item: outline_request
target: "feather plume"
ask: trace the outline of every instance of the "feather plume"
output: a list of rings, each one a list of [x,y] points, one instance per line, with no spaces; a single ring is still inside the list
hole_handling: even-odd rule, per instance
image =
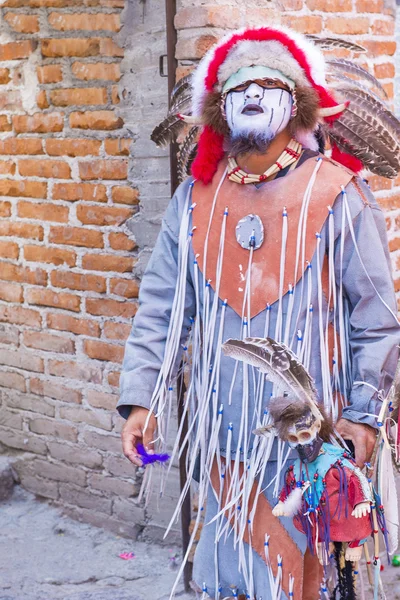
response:
[[[336,95],[336,93],[346,94],[348,90],[361,91],[370,96],[380,103],[385,102],[375,91],[363,83],[359,80],[353,79],[339,72],[327,74],[327,81],[329,82],[330,88],[334,90]]]
[[[366,168],[370,169],[373,173],[391,178],[395,177],[399,168],[399,161],[400,157],[396,155],[389,157],[384,143],[378,138],[373,128],[369,125],[362,122],[358,117],[353,114],[349,115],[346,110],[335,122],[329,130],[329,135],[337,145],[341,151],[351,154],[360,160]]]
[[[366,52],[366,49],[362,46],[353,42],[350,42],[341,38],[321,38],[310,34],[305,36],[312,41],[316,45],[323,49],[329,50],[335,48],[342,48],[357,52]]]
[[[157,146],[164,146],[171,142],[175,140],[178,134],[181,130],[185,124],[179,116],[173,114],[166,117],[160,124],[156,126],[152,132],[151,136],[151,140],[156,143]]]
[[[188,91],[179,95],[171,106],[169,110],[168,115],[180,113],[191,115],[192,98],[192,94],[190,88]]]
[[[243,340],[229,339],[221,346],[225,355],[244,362],[260,369],[260,371],[266,374],[266,378],[274,384],[274,396],[282,396],[286,393],[300,401],[308,403],[313,412],[318,418],[323,419],[317,407],[317,393],[310,375],[288,347],[269,338],[247,338]]]
[[[370,73],[359,65],[351,61],[344,59],[331,59],[326,61],[328,66],[338,71],[353,75],[363,80],[367,81],[380,90],[384,95],[387,98],[386,92],[379,81]]]
[[[171,111],[173,106],[182,94],[186,94],[189,89],[191,94],[191,85],[192,75],[188,74],[180,79],[175,85],[171,93],[170,98],[170,109]]]
[[[180,147],[177,167],[178,173],[178,179],[181,183],[188,175],[190,171],[191,161],[193,153],[197,146],[197,137],[199,128],[195,126],[190,129],[181,146]]]

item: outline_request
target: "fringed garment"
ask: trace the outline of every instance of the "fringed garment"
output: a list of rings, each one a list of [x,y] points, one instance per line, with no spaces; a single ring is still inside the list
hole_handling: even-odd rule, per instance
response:
[[[177,519],[194,475],[199,481],[199,509],[192,535],[193,542],[204,516],[204,524],[195,556],[194,578],[206,597],[221,598],[243,594],[252,600],[302,599],[313,600],[318,596],[319,581],[303,583],[303,564],[307,538],[295,528],[291,518],[273,518],[271,511],[283,483],[283,474],[293,456],[283,442],[253,435],[253,430],[268,422],[268,400],[273,392],[271,384],[252,368],[222,355],[220,346],[225,339],[269,336],[290,346],[314,378],[321,402],[335,419],[341,414],[352,421],[375,425],[380,402],[376,391],[391,385],[398,355],[396,346],[400,340],[384,217],[365,183],[332,161],[308,152],[297,168],[259,186],[241,186],[226,179],[226,161],[222,161],[212,183],[207,186],[189,179],[179,187],[170,204],[140,288],[139,307],[126,348],[121,384],[120,414],[126,417],[132,405],[146,406],[157,415],[160,452],[168,447],[172,403],[176,402],[175,374],[183,356],[192,372],[183,410],[189,418],[187,479],[171,523]],[[249,214],[258,216],[264,225],[264,241],[260,248],[242,249],[236,238],[236,224]],[[174,458],[178,454],[179,431],[172,442]],[[150,490],[153,469],[147,469],[146,486]],[[163,492],[166,480],[163,475],[159,492]]]

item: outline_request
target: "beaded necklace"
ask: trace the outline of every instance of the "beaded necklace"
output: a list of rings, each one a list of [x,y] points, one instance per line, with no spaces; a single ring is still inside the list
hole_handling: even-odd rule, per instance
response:
[[[260,175],[248,173],[241,169],[233,156],[228,156],[228,169],[227,177],[232,181],[240,184],[259,183],[265,181],[270,177],[298,160],[302,151],[302,147],[300,143],[293,139],[291,139],[287,146],[278,158],[277,161],[262,174]]]

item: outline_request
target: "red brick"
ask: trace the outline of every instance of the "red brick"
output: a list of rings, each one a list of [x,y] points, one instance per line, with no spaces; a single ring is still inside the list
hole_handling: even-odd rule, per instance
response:
[[[42,140],[37,138],[7,138],[0,141],[0,154],[11,155],[34,155],[43,154],[42,144]]]
[[[11,216],[11,206],[10,202],[2,201],[0,201],[0,217],[7,217]]]
[[[18,41],[6,43],[0,45],[0,61],[7,61],[28,58],[35,48],[37,44],[32,40],[25,40],[21,41]]]
[[[392,19],[388,20],[377,20],[373,21],[372,26],[372,32],[374,35],[393,36],[395,32],[395,21]]]
[[[120,102],[119,90],[119,86],[118,85],[114,85],[112,86],[111,87],[111,100],[113,104],[119,104]]]
[[[0,282],[0,300],[8,302],[22,303],[23,299],[23,295],[22,286],[16,283],[12,283]]]
[[[389,99],[393,99],[394,97],[394,86],[393,82],[388,82],[390,83],[383,83],[382,86],[384,89]]]
[[[398,237],[397,237],[390,240],[389,241],[389,249],[391,253],[400,249],[400,238]]]
[[[130,319],[137,313],[137,305],[133,302],[122,302],[114,300],[104,299],[93,299],[87,298],[86,303],[86,309],[89,314],[107,317],[120,317]]]
[[[124,122],[122,118],[117,116],[114,111],[102,110],[94,111],[72,112],[70,115],[70,127],[83,129],[106,130],[114,130],[123,127]]]
[[[51,65],[40,66],[37,68],[37,72],[39,83],[45,84],[52,83],[57,83],[61,81],[63,77],[62,70],[62,65],[51,64]]]
[[[57,58],[67,56],[75,56],[80,57],[95,56],[100,54],[100,38],[54,38],[52,39],[45,39],[41,40],[41,52],[44,57]]]
[[[24,180],[2,179],[0,181],[0,195],[3,196],[21,197],[40,198],[46,198],[47,194],[47,183],[43,182]]]
[[[34,378],[30,380],[30,392],[42,396],[53,398],[61,401],[79,404],[82,402],[82,395],[80,391],[72,389],[69,387],[60,386],[59,382],[48,377],[44,380]]]
[[[175,57],[178,59],[189,60],[193,60],[201,58],[206,53],[208,49],[218,41],[217,36],[207,34],[206,35],[196,36],[191,36],[187,38],[180,37],[176,45],[176,50]]]
[[[118,399],[117,395],[110,394],[93,390],[88,390],[87,396],[87,400],[90,405],[96,408],[100,408],[108,410],[115,410]]]
[[[36,97],[36,101],[38,108],[43,109],[49,108],[49,104],[46,92],[45,90],[40,90]]]
[[[34,418],[29,421],[29,430],[40,435],[53,436],[59,439],[76,442],[77,438],[77,431],[75,427],[58,421],[54,419]]]
[[[124,54],[124,50],[116,44],[112,38],[100,38],[100,53],[102,56],[117,57],[123,58]]]
[[[58,314],[49,313],[47,316],[47,324],[48,328],[63,331],[68,331],[78,335],[85,335],[93,337],[100,337],[100,326],[98,322],[93,320],[76,318],[68,315],[56,313]]]
[[[15,372],[10,372],[0,371],[0,386],[8,388],[16,389],[22,392],[26,392],[26,380],[25,376]]]
[[[0,110],[16,112],[23,110],[22,97],[21,90],[15,89],[14,90],[2,89],[0,92]]]
[[[91,358],[99,360],[114,362],[122,362],[124,354],[124,347],[110,344],[100,341],[90,340],[84,340],[84,352]]]
[[[59,308],[76,312],[79,312],[80,308],[80,297],[73,294],[62,292],[55,292],[49,289],[37,288],[30,288],[26,290],[25,296],[26,300],[29,304]]]
[[[117,387],[119,388],[120,382],[120,372],[116,371],[111,371],[113,372],[109,372],[108,377],[108,382],[110,386]]]
[[[69,212],[68,207],[55,205],[50,203],[37,203],[20,201],[17,207],[18,217],[27,218],[47,221],[60,222],[68,222]]]
[[[103,239],[103,234],[97,230],[77,227],[51,227],[49,235],[49,243],[80,246],[94,248],[103,248],[104,244]]]
[[[322,17],[314,15],[301,16],[291,15],[283,15],[282,20],[282,24],[290,27],[296,31],[303,33],[312,34],[320,33],[322,30]]]
[[[19,349],[18,351],[13,351],[4,349],[0,349],[0,364],[14,367],[31,371],[40,372],[44,372],[44,364],[43,359],[34,355],[33,353],[23,352]]]
[[[10,76],[10,72],[8,68],[0,68],[0,84],[5,84],[9,83],[11,79]]]
[[[132,210],[129,208],[125,208],[113,206],[78,205],[77,210],[77,216],[78,220],[85,224],[90,224],[102,226],[120,225],[126,221],[132,214]]]
[[[4,221],[0,221],[0,236],[18,237],[30,239],[35,239],[41,241],[43,240],[43,227],[29,223],[19,222]]]
[[[380,197],[378,201],[381,208],[385,210],[393,210],[399,208],[400,208],[400,196],[399,194],[396,194],[392,195],[388,195],[384,197]]]
[[[217,6],[208,5],[204,6],[194,6],[180,9],[175,18],[175,26],[178,30],[191,28],[206,27],[219,27],[225,29],[230,29],[240,27],[241,23],[241,16],[239,8],[225,5]]]
[[[392,63],[382,63],[380,64],[375,64],[374,67],[374,71],[375,77],[379,78],[380,79],[393,78],[395,75],[395,65]]]
[[[64,122],[64,115],[61,113],[55,112],[57,113],[36,113],[33,115],[13,115],[12,120],[15,133],[36,133],[59,132],[63,130]]]
[[[118,323],[109,321],[104,322],[104,334],[106,338],[115,340],[124,341],[128,338],[131,330],[131,324]]]
[[[133,140],[129,138],[117,138],[105,140],[105,149],[106,153],[110,155],[121,156],[129,156],[129,151]]]
[[[97,383],[97,384],[101,383],[102,375],[101,369],[96,367],[92,367],[82,362],[78,363],[70,361],[65,361],[49,360],[49,371],[50,375],[54,375],[60,377],[65,377],[71,379],[75,379],[88,382]]]
[[[0,305],[0,321],[4,321],[15,324],[21,325],[25,325],[33,327],[40,328],[41,326],[41,317],[40,313],[35,310],[16,306],[4,305]]]
[[[14,175],[16,170],[16,166],[15,162],[12,161],[0,160],[0,174],[3,175]]]
[[[393,56],[396,50],[396,41],[362,40],[362,45],[366,48],[370,55],[377,57],[386,55]]]
[[[107,103],[107,90],[104,88],[64,88],[62,89],[56,89],[49,92],[50,101],[53,105],[58,106],[83,105],[99,105]]]
[[[115,250],[119,250],[130,251],[136,247],[136,243],[124,233],[119,233],[113,232],[109,234],[109,243],[111,248]],[[0,224],[0,236],[1,234],[1,222]]]
[[[100,271],[131,272],[135,263],[135,259],[128,257],[122,257],[117,255],[97,254],[85,254],[82,259],[82,268],[89,270]]]
[[[71,13],[73,14],[51,12],[48,18],[48,21],[51,27],[61,31],[82,30],[95,31],[108,30],[116,32],[121,28],[119,13]]]
[[[106,187],[101,184],[79,183],[55,183],[53,187],[53,197],[55,200],[62,199],[60,200],[75,201],[82,200],[86,201],[107,202]]]
[[[4,19],[10,26],[15,31],[19,33],[25,33],[29,34],[39,32],[39,17],[35,15],[31,15],[16,13],[7,12],[4,16]]]
[[[365,17],[355,17],[343,19],[345,18],[339,16],[337,17],[330,17],[326,19],[325,26],[327,30],[334,32],[332,33],[347,35],[368,33],[370,25],[369,18]]]
[[[0,241],[0,255],[2,259],[18,259],[19,253],[19,247],[17,243],[10,242],[6,241]]]
[[[130,279],[120,279],[114,278],[110,280],[110,292],[117,295],[128,298],[137,298],[139,291],[139,284],[137,281]]]
[[[79,174],[82,180],[102,179],[115,180],[126,179],[128,172],[128,164],[126,160],[95,160],[91,161],[79,162]]]
[[[94,63],[74,62],[72,66],[72,74],[79,79],[87,81],[97,79],[113,81],[117,81],[121,78],[120,63]]]
[[[19,172],[21,176],[35,177],[50,178],[67,179],[71,178],[71,171],[70,166],[66,162],[58,160],[30,159],[20,159],[18,163]]]
[[[18,347],[19,343],[19,331],[18,327],[0,324],[0,343],[5,344],[12,344]]]
[[[95,140],[74,138],[70,139],[50,138],[45,141],[47,154],[54,156],[69,156],[71,157],[93,155],[98,155],[101,145],[101,141]]]
[[[71,267],[75,266],[76,262],[76,255],[74,251],[62,249],[63,248],[53,248],[45,246],[33,245],[24,245],[24,256],[26,261],[50,263],[57,265],[61,265],[65,264]]]
[[[25,331],[23,335],[23,344],[28,347],[46,351],[71,354],[75,352],[75,346],[74,341],[66,337],[44,333],[46,332]]]
[[[10,131],[12,130],[12,125],[9,120],[9,117],[6,115],[0,115],[0,130],[1,132]]]
[[[382,13],[384,6],[384,0],[357,0],[356,5],[356,12],[361,13]]]
[[[47,286],[47,273],[42,269],[38,269],[32,270],[28,268],[6,262],[0,261],[0,279],[15,282]],[[25,258],[26,256],[26,250],[25,252]]]
[[[281,9],[287,11],[294,11],[299,10],[304,7],[303,6],[303,0],[280,0],[279,4]]]
[[[311,11],[332,12],[352,12],[352,0],[307,0],[307,6]]]
[[[126,186],[114,186],[112,189],[112,198],[113,202],[118,203],[133,205],[137,205],[139,202],[139,190],[137,189]]]
[[[54,287],[67,288],[75,290],[88,291],[92,291],[100,293],[106,293],[106,280],[100,276],[94,275],[84,274],[67,271],[54,270],[51,274],[51,282]]]

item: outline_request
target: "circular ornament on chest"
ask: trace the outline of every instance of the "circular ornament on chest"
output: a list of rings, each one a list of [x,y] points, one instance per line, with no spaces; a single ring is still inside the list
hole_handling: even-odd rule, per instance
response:
[[[240,219],[236,227],[236,240],[242,248],[250,250],[250,248],[256,249],[260,248],[264,240],[264,227],[260,217],[258,215],[250,214]]]

